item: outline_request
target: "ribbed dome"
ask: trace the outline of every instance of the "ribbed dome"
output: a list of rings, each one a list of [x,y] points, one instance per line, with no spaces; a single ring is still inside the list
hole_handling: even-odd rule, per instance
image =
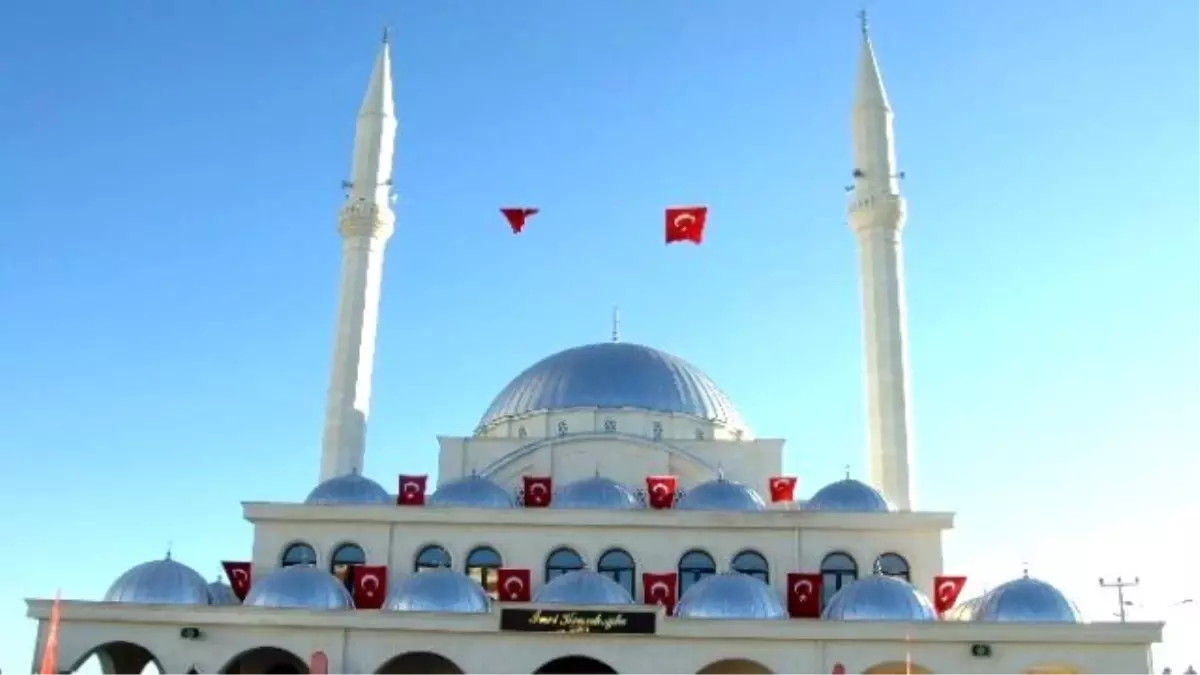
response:
[[[635,494],[625,486],[610,479],[599,476],[568,483],[558,490],[551,501],[551,508],[568,509],[594,509],[627,510],[640,509],[642,505]]]
[[[740,415],[728,398],[705,374],[679,358],[652,348],[631,343],[611,342],[576,347],[554,354],[538,362],[520,374],[501,391],[477,425],[480,431],[500,421],[533,413],[581,408],[630,409],[687,415],[716,422],[734,429],[747,429]]]
[[[735,511],[761,511],[765,509],[764,501],[755,490],[740,483],[719,478],[695,486],[684,491],[678,500],[675,508],[679,510]]]
[[[146,562],[133,567],[118,577],[109,588],[104,597],[105,602],[184,605],[208,605],[210,601],[207,582],[199,573],[189,567],[171,559],[169,555],[165,559]]]
[[[328,572],[313,566],[301,565],[277,569],[254,581],[243,604],[249,606],[276,608],[292,608],[322,610],[345,610],[354,608],[353,599],[341,581]]]
[[[396,500],[378,483],[357,473],[351,473],[332,478],[321,483],[312,490],[305,500],[305,504],[318,505],[392,505]]]
[[[851,583],[840,590],[831,598],[823,613],[822,619],[848,621],[933,621],[936,617],[932,604],[927,597],[905,580],[889,576],[876,574]]]
[[[862,482],[849,478],[829,484],[818,490],[804,506],[804,510],[817,511],[854,512],[888,512],[896,510],[876,489]]]
[[[1081,618],[1078,608],[1055,587],[1047,582],[1025,576],[998,586],[982,598],[972,616],[973,621],[1037,623],[1080,623]]]
[[[609,605],[632,604],[633,600],[626,589],[608,577],[587,569],[581,569],[568,572],[557,577],[537,590],[532,601],[536,603],[576,605]]]
[[[705,577],[686,591],[676,607],[675,616],[687,618],[716,619],[786,619],[788,615],[775,591],[768,585],[757,578],[742,573],[724,573]]]
[[[980,596],[959,603],[946,612],[943,616],[945,620],[960,621],[969,621],[973,619],[976,611],[984,598]]]
[[[426,506],[445,507],[504,508],[513,508],[515,499],[505,488],[494,482],[473,473],[469,476],[453,480],[443,484],[434,491],[426,500]]]
[[[474,580],[460,572],[445,568],[431,568],[422,570],[406,578],[391,589],[383,606],[383,610],[398,611],[474,613],[487,613],[490,609],[490,598],[482,587]]]
[[[210,604],[219,606],[230,605],[239,605],[241,602],[234,593],[232,588],[218,579],[208,585],[208,591]]]

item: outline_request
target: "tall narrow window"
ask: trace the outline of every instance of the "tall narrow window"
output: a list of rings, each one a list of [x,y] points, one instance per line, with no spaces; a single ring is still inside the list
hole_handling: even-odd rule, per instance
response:
[[[415,559],[414,566],[415,571],[419,571],[423,569],[442,568],[448,568],[452,566],[451,556],[446,549],[438,545],[429,545],[422,549],[417,555]]]
[[[631,597],[636,597],[636,565],[631,555],[622,549],[610,549],[601,555],[597,564],[597,572],[608,577],[623,587],[629,592]]]
[[[281,557],[280,566],[286,567],[317,564],[317,556],[313,547],[303,542],[298,542],[288,546]]]
[[[876,572],[883,575],[899,578],[907,581],[911,581],[911,574],[910,567],[906,559],[902,556],[893,552],[883,553],[876,561],[875,566]]]
[[[566,421],[559,421],[557,425],[557,431],[559,436],[565,436],[568,432],[568,425]]]
[[[822,607],[824,607],[837,591],[858,579],[858,567],[853,557],[843,552],[834,552],[827,555],[822,561],[820,570],[822,575]]]
[[[545,581],[549,582],[566,573],[584,568],[585,564],[581,556],[571,548],[564,547],[555,550],[548,556],[545,566]]]
[[[769,564],[763,555],[753,550],[746,550],[735,555],[731,563],[731,569],[736,572],[757,578],[765,583],[769,583]]]
[[[503,565],[502,557],[495,549],[485,546],[474,548],[468,555],[466,565],[466,574],[474,579],[494,598],[498,597],[497,591],[498,571]]]
[[[361,547],[351,542],[340,546],[332,553],[330,564],[330,570],[333,575],[343,582],[348,590],[353,590],[353,580],[352,567],[359,565],[363,565],[366,561],[365,553]]]
[[[708,576],[716,574],[716,567],[715,562],[711,555],[701,550],[690,550],[681,557],[678,564],[678,590],[680,598],[692,585]]]

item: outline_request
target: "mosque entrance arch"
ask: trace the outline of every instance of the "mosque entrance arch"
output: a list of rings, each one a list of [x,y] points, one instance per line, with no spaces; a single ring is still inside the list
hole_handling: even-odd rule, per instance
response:
[[[63,672],[74,673],[83,668],[89,671],[97,670],[106,674],[138,675],[142,673],[161,673],[165,672],[156,656],[143,646],[134,643],[123,641],[116,641],[97,646],[84,654],[68,669]]]
[[[731,658],[718,660],[707,665],[698,671],[696,675],[772,675],[772,671],[764,665],[754,660],[738,658]]]
[[[264,646],[251,649],[240,653],[223,666],[218,672],[229,674],[297,675],[307,675],[310,671],[305,661],[295,654],[287,650],[275,647]]]
[[[457,675],[465,672],[450,659],[439,654],[431,652],[408,652],[391,658],[376,670],[376,674],[419,674],[442,675]]]
[[[919,664],[907,661],[890,661],[876,664],[863,671],[864,675],[883,675],[887,674],[894,675],[929,675],[934,672],[930,669]]]
[[[550,661],[533,671],[534,675],[545,674],[595,675],[604,674],[614,674],[618,672],[607,664],[594,658],[580,655],[572,655],[554,659]]]

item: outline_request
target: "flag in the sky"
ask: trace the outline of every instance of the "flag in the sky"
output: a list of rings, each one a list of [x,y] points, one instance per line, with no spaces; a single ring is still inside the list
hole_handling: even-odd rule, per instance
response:
[[[701,245],[709,207],[703,206],[691,206],[689,207],[670,207],[665,210],[665,240],[667,244],[687,241]]]
[[[520,234],[528,218],[538,213],[540,209],[525,207],[508,207],[499,209],[508,222],[514,234]]]

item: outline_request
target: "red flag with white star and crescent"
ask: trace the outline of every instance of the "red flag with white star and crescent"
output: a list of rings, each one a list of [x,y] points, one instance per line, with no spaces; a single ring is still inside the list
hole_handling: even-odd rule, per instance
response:
[[[936,612],[940,615],[954,607],[960,594],[965,586],[967,580],[967,576],[934,576],[934,605]]]
[[[499,568],[497,576],[497,591],[500,600],[508,602],[529,602],[531,597],[531,571],[527,569],[507,568]]]
[[[388,586],[388,566],[356,565],[352,567],[353,595],[356,609],[380,609],[384,602]]]
[[[248,561],[222,561],[222,566],[233,593],[240,600],[244,600],[250,589],[251,583],[251,563]]]
[[[665,243],[690,242],[698,245],[702,243],[707,220],[708,206],[688,206],[686,207],[670,207],[665,210]]]

